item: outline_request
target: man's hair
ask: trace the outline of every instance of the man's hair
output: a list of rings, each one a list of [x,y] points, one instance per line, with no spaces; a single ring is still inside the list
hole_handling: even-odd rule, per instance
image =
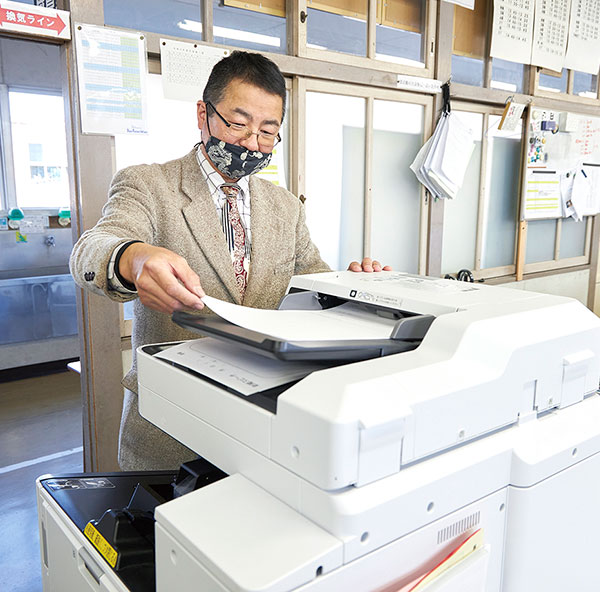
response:
[[[276,64],[261,54],[241,51],[236,50],[218,62],[213,68],[203,92],[203,101],[216,105],[223,99],[227,86],[234,80],[251,84],[271,94],[280,96],[282,100],[282,121],[285,113],[286,103],[286,91],[284,78]]]

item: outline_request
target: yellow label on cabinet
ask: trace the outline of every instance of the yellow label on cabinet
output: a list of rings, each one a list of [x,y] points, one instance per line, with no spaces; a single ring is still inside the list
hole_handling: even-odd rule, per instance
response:
[[[99,532],[91,522],[89,522],[84,529],[85,536],[91,541],[94,546],[106,560],[112,568],[115,568],[118,556],[117,552]]]

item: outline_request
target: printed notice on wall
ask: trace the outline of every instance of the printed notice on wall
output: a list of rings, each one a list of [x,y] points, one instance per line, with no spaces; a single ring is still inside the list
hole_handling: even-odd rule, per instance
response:
[[[570,6],[571,2],[562,0],[536,0],[535,13],[534,32],[531,59],[531,64],[550,69],[558,72],[562,70],[567,43]]]
[[[162,84],[164,97],[170,99],[195,102],[202,98],[204,88],[214,65],[229,54],[229,50],[216,48],[194,43],[174,41],[160,38]]]
[[[571,15],[567,50],[563,67],[593,74],[597,74],[600,67],[600,2],[596,0],[572,0]]]
[[[535,171],[527,170],[526,193],[524,208],[524,218],[530,220],[534,219],[553,218],[557,218],[562,216],[562,209],[560,187],[560,175],[553,171]]]
[[[502,59],[526,64],[530,63],[533,31],[535,0],[494,0],[494,6],[492,40],[490,52],[491,56]]]
[[[120,134],[147,134],[146,91],[147,62],[144,35],[91,25],[77,24],[75,28],[82,132],[113,135]]]

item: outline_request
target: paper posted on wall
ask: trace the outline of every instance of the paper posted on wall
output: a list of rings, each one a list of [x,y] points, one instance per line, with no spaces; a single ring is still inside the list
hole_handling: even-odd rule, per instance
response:
[[[562,174],[560,183],[561,199],[563,206],[563,216],[567,217],[571,216],[577,221],[582,220],[584,216],[591,216],[600,213],[600,166],[596,166],[588,164],[580,164],[575,168],[570,170]]]
[[[146,84],[147,68],[145,37],[141,34],[123,30],[84,24],[77,24],[75,33],[82,133],[93,133],[114,135],[119,134],[139,135],[148,133]]]
[[[474,135],[472,130],[462,122],[460,118],[451,112],[442,114],[433,134],[420,150],[410,167],[420,181],[435,198],[455,198],[462,185],[465,173],[474,147]]]

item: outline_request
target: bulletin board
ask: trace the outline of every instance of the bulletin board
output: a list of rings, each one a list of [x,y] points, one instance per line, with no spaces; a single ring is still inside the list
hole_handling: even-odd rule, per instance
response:
[[[545,110],[531,105],[528,117],[528,126],[524,156],[524,174],[523,193],[521,201],[521,220],[549,219],[572,216],[577,219],[600,212],[600,117],[573,113]]]

